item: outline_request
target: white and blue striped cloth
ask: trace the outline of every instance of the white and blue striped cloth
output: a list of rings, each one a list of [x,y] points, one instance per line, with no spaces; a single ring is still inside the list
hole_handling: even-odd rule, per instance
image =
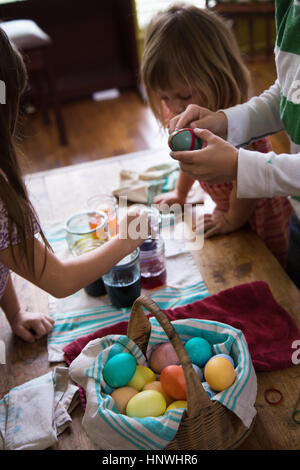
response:
[[[118,413],[115,403],[110,394],[111,390],[104,381],[102,373],[104,365],[114,352],[113,348],[118,344],[118,353],[121,344],[124,351],[130,352],[136,359],[138,364],[147,365],[145,358],[135,343],[126,336],[122,335],[111,335],[91,341],[70,366],[70,374],[73,380],[78,383],[86,390],[87,404],[82,424],[90,438],[96,443],[109,450],[155,450],[164,449],[175,436],[179,426],[184,410],[180,409],[171,410],[159,417],[133,418]],[[214,353],[228,353],[234,358],[236,377],[235,382],[225,391],[216,394],[210,399],[217,400],[239,417],[246,427],[250,427],[256,412],[254,407],[257,390],[257,383],[246,341],[241,331],[219,322],[190,319],[172,322],[183,343],[194,336],[200,336],[206,339],[211,343]],[[148,346],[148,351],[156,344],[167,341],[167,337],[155,318],[150,318],[151,334]]]

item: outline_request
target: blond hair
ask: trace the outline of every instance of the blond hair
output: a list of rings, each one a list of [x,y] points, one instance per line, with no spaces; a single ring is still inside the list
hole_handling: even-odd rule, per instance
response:
[[[145,89],[149,105],[157,119],[165,126],[163,106],[156,90],[166,90],[174,80],[186,86],[201,98],[201,104],[214,111],[235,105],[247,100],[250,83],[249,73],[243,62],[235,37],[223,19],[211,11],[180,3],[170,7],[165,11],[158,13],[151,21],[146,31],[145,41],[141,67],[141,76]]]

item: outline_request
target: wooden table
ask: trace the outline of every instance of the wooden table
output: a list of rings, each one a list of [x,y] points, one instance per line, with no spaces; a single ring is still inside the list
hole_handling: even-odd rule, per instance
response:
[[[205,241],[203,249],[193,254],[210,293],[214,294],[226,288],[247,282],[262,280],[268,283],[275,298],[290,314],[300,327],[300,293],[282,269],[276,260],[254,233],[246,228],[238,232]],[[84,207],[86,199],[101,189],[109,191],[119,183],[119,172],[121,168],[141,170],[158,163],[169,160],[168,149],[147,151],[35,174],[26,178],[33,203],[37,210],[44,227],[49,227],[51,221],[63,220],[72,212]],[[258,373],[258,392],[256,406],[258,413],[253,432],[242,445],[241,449],[259,450],[274,449],[300,449],[300,426],[292,422],[291,415],[300,391],[300,364],[284,370],[266,373]],[[47,372],[55,365],[47,363],[46,338],[33,345],[25,343],[12,335],[4,316],[0,314],[0,338],[6,342],[6,365],[0,365],[0,398],[12,388]],[[82,411],[79,405],[72,414],[73,421],[70,428],[61,435],[54,449],[97,449],[81,427]],[[27,309],[48,311],[47,294],[14,274],[14,281],[20,297]],[[284,396],[283,402],[276,406],[269,406],[264,399],[264,390],[268,388],[279,388]]]

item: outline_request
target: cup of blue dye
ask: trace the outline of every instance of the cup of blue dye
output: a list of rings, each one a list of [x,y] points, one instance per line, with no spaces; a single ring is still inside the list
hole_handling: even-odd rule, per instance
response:
[[[141,292],[140,273],[140,251],[138,247],[136,250],[124,258],[113,267],[109,272],[102,276],[105,288],[112,304],[113,305],[118,308],[124,308],[132,306],[137,297],[139,297]]]

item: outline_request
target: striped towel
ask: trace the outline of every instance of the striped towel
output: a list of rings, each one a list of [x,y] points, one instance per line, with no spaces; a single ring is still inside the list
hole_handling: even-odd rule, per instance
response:
[[[120,173],[120,186],[112,192],[116,197],[125,196],[131,201],[139,203],[150,204],[152,203],[155,196],[161,193],[165,193],[175,189],[180,168],[177,162],[173,161],[169,163],[163,163],[159,165],[148,168],[142,172],[138,172],[130,170],[122,170]]]
[[[118,413],[115,403],[110,394],[112,390],[103,379],[102,371],[107,360],[112,356],[114,345],[122,346],[124,352],[130,352],[136,359],[138,364],[147,365],[145,358],[136,344],[125,335],[110,335],[103,338],[95,339],[88,344],[70,366],[70,374],[73,380],[79,384],[86,390],[87,404],[82,424],[90,438],[97,444],[111,450],[157,450],[164,449],[175,436],[181,421],[184,409],[171,410],[159,417],[133,418]],[[241,331],[219,322],[189,319],[187,320],[177,320],[172,323],[183,343],[192,337],[199,336],[203,337],[211,343],[214,353],[228,353],[233,357],[235,364],[236,379],[232,386],[222,392],[216,394],[210,399],[218,401],[238,416],[247,428],[249,428],[256,413],[254,406],[257,390],[256,376],[252,364],[245,339]],[[166,335],[155,319],[151,318],[151,334],[148,346],[148,352],[154,345],[167,341]]]
[[[48,336],[48,362],[59,362],[64,361],[64,355],[63,348],[75,340],[92,333],[101,328],[111,326],[123,321],[128,321],[131,309],[127,308],[119,309],[111,305],[108,296],[94,298],[87,295],[85,291],[82,289],[71,296],[61,299],[57,299],[49,295],[49,311],[55,322],[52,332]],[[166,309],[189,304],[201,300],[210,295],[191,254],[187,250],[182,240],[178,239],[166,240],[167,280],[167,286],[151,291],[142,290],[141,294],[148,294],[162,309]],[[64,230],[57,227],[47,234],[48,240],[57,256],[62,260],[72,256],[69,252]]]

